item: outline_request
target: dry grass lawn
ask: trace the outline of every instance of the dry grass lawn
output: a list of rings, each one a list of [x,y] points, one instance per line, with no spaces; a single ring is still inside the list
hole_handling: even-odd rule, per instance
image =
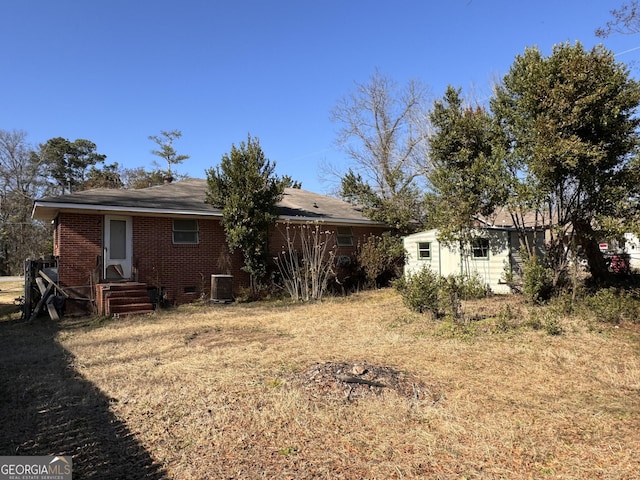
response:
[[[0,281],[0,321],[20,317],[20,313],[18,309],[18,302],[16,299],[24,295],[24,282],[12,281]]]
[[[464,479],[634,479],[640,476],[640,335],[636,325],[609,326],[586,319],[563,319],[565,334],[556,336],[523,327],[496,331],[494,314],[510,302],[513,327],[530,315],[517,297],[497,298],[465,308],[487,318],[461,330],[409,312],[393,290],[380,290],[303,306],[283,302],[185,307],[148,316],[117,319],[65,319],[58,327],[43,319],[29,325],[14,321],[0,322],[0,348],[2,399],[0,454],[73,454],[77,478],[268,479]],[[389,368],[411,380],[416,395],[370,384],[351,384],[313,376],[327,361],[332,365],[360,365]]]

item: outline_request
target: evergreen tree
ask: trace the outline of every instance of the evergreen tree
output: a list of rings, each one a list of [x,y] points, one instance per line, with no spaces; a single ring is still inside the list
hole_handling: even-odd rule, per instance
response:
[[[432,227],[438,228],[443,238],[452,241],[461,240],[467,236],[479,215],[487,217],[493,213],[496,208],[505,204],[507,189],[507,176],[503,161],[503,149],[500,141],[501,137],[489,112],[480,106],[465,106],[460,96],[460,91],[449,86],[443,99],[435,102],[431,116],[434,132],[430,139],[430,159],[433,164],[428,176],[431,191],[427,198],[430,212],[429,223]]]
[[[592,276],[597,281],[607,277],[607,269],[598,245],[595,227],[606,223],[607,219],[625,220],[633,217],[628,209],[638,197],[637,157],[640,143],[637,109],[640,104],[640,84],[629,76],[628,68],[616,61],[612,53],[600,45],[586,52],[581,44],[558,44],[547,58],[536,48],[527,49],[523,55],[517,57],[491,102],[492,109],[510,147],[506,160],[510,165],[518,165],[520,178],[533,178],[538,194],[545,198],[548,216],[552,218],[563,240],[571,236],[588,262]]]
[[[158,150],[152,150],[152,154],[157,156],[165,161],[167,165],[167,170],[163,173],[169,178],[173,178],[172,166],[179,164],[191,157],[188,155],[179,155],[173,146],[173,142],[181,137],[182,133],[176,129],[172,131],[161,131],[161,136],[149,136],[148,138],[157,144],[159,148]]]
[[[266,273],[268,246],[268,230],[277,218],[276,204],[281,198],[286,184],[291,182],[277,177],[274,172],[276,164],[266,158],[257,138],[253,138],[249,135],[246,142],[241,142],[239,146],[232,145],[230,153],[223,155],[221,162],[218,166],[207,170],[207,179],[208,185],[207,202],[222,210],[223,217],[222,222],[230,252],[240,249],[244,256],[243,270],[250,274],[252,293],[257,294],[260,281]]]
[[[71,192],[84,189],[87,172],[91,167],[106,160],[106,155],[96,153],[96,144],[88,140],[78,139],[72,142],[62,137],[55,137],[40,146],[39,152],[40,160],[46,166],[48,175],[54,180],[63,194],[67,191]]]

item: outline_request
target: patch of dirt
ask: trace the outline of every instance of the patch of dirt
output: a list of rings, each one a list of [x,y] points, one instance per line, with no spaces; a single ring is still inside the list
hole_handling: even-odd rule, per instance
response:
[[[374,365],[366,362],[327,362],[314,364],[306,370],[295,374],[291,380],[292,384],[299,387],[308,392],[314,397],[319,397],[352,401],[365,397],[381,395],[391,391],[398,395],[409,399],[437,403],[442,399],[442,395],[438,388],[426,384],[414,376],[387,366]]]

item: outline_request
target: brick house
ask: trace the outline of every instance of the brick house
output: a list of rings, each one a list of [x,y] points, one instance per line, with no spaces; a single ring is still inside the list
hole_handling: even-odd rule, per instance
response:
[[[33,219],[52,222],[53,228],[53,255],[57,262],[57,283],[73,297],[93,300],[98,314],[109,315],[127,309],[118,306],[115,297],[135,297],[133,292],[115,294],[118,289],[134,289],[148,293],[152,301],[158,296],[172,304],[182,304],[211,295],[212,276],[231,276],[233,292],[248,285],[248,275],[241,270],[243,259],[240,250],[230,254],[221,223],[221,211],[205,203],[207,184],[205,179],[190,179],[137,190],[97,189],[40,199],[34,203]],[[372,234],[380,234],[388,228],[364,217],[358,208],[341,200],[299,189],[287,189],[278,205],[279,220],[270,233],[270,252],[274,257],[282,250],[284,224],[294,227],[318,221],[335,233],[336,253],[343,261],[354,257],[358,243],[364,242]],[[71,310],[77,310],[88,303],[68,301]]]

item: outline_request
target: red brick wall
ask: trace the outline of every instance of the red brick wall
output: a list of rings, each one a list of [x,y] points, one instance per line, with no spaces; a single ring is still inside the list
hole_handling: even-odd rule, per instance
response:
[[[279,223],[274,227],[270,233],[269,242],[271,254],[275,256],[283,249],[286,244],[286,233],[287,225],[289,226],[291,238],[296,237],[296,247],[299,248],[300,244],[300,230],[301,224],[289,223],[291,224]],[[370,226],[352,226],[353,242],[352,246],[336,246],[336,255],[345,255],[354,257],[360,244],[364,243],[370,235],[380,235],[389,228]],[[330,231],[335,242],[337,225],[320,224],[320,231]],[[315,229],[315,224],[302,224],[307,225],[312,229]]]
[[[243,262],[242,252],[238,251],[229,256],[223,229],[218,219],[199,219],[199,243],[194,245],[184,244],[173,244],[173,219],[163,217],[133,217],[132,223],[134,279],[155,287],[163,288],[169,302],[178,304],[192,301],[202,296],[209,299],[212,274],[229,274],[234,276],[234,290],[237,294],[239,288],[248,286],[249,278],[241,269]],[[59,283],[65,287],[89,286],[92,272],[98,271],[102,254],[103,216],[99,215],[71,213],[60,213],[55,236],[55,254],[59,256]],[[359,243],[363,243],[369,235],[382,233],[385,228],[354,225],[353,229],[353,246],[336,248],[336,254],[354,257]],[[277,256],[285,243],[282,234],[285,224],[281,224],[270,232],[270,251],[272,256]],[[323,229],[335,231],[335,226],[322,225]]]
[[[54,223],[53,236],[53,254],[54,256],[58,256],[60,251],[60,240],[60,231],[61,229],[57,218]]]
[[[97,215],[70,213],[60,213],[58,218],[57,235],[57,243],[54,253],[59,257],[58,264],[58,278],[62,287],[84,287],[91,285],[91,275],[98,265],[97,260],[102,254],[102,244],[103,216]]]
[[[164,287],[169,302],[184,303],[199,298],[201,294],[210,295],[211,274],[230,274],[234,276],[235,289],[248,283],[248,275],[241,270],[242,256],[240,252],[228,256],[223,230],[218,220],[199,219],[199,245],[172,244],[173,226],[172,219],[159,217],[133,217],[132,225],[133,241],[133,265],[138,281],[157,287]],[[102,275],[100,270],[102,251],[103,215],[60,213],[55,236],[54,254],[59,257],[58,268],[59,282],[61,286],[78,289],[90,285],[92,272]]]
[[[133,266],[137,269],[139,281],[164,289],[168,301],[180,304],[192,301],[203,295],[209,299],[212,274],[229,274],[234,276],[234,290],[248,283],[248,275],[240,269],[243,263],[240,251],[229,257],[222,226],[218,220],[199,219],[199,244],[173,244],[173,222],[172,218],[156,217],[133,217]]]
[[[353,242],[352,246],[339,246],[335,243],[329,246],[330,250],[335,244],[335,256],[338,264],[335,270],[336,276],[339,281],[352,274],[359,246],[366,242],[371,235],[380,235],[389,228],[370,226],[352,226]],[[299,251],[301,243],[300,237],[301,235],[300,230],[301,226],[305,226],[315,231],[316,226],[312,223],[306,224],[282,223],[278,223],[275,228],[271,231],[269,240],[271,255],[275,257],[281,252],[286,249],[286,241],[287,225],[289,228],[289,233],[294,243],[294,248]],[[320,224],[320,231],[329,232],[332,239],[336,242],[337,225]],[[342,256],[347,256],[349,260],[346,264],[339,261]]]

